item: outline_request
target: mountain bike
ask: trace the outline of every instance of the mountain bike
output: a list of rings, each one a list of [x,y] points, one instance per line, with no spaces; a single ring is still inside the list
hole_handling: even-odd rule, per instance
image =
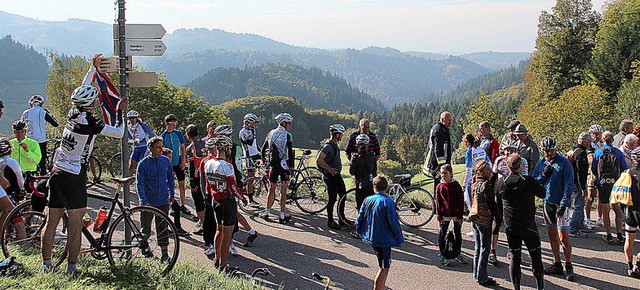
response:
[[[102,175],[102,165],[100,161],[94,156],[90,155],[88,159],[89,167],[87,171],[87,188],[88,188],[100,182]],[[62,139],[49,139],[47,142],[47,153],[48,159],[46,162],[47,171],[50,172],[53,168],[53,162],[56,148],[60,146]],[[120,174],[116,176],[121,176]]]
[[[89,254],[98,260],[107,259],[111,267],[117,268],[130,264],[166,275],[171,271],[177,260],[179,253],[180,243],[175,226],[168,216],[157,208],[146,206],[140,206],[132,208],[125,207],[119,199],[124,184],[133,181],[134,177],[111,179],[118,184],[113,198],[91,193],[87,194],[89,198],[105,201],[111,204],[106,216],[101,224],[97,229],[100,233],[96,239],[85,223],[82,229],[83,237],[80,254]],[[8,257],[10,250],[35,248],[39,250],[42,232],[46,223],[46,216],[44,212],[34,210],[30,200],[22,203],[11,211],[0,232],[3,252]],[[67,226],[68,218],[65,214],[56,230],[52,259],[55,266],[60,266],[67,257]],[[18,218],[25,221],[26,234],[22,237],[17,236],[16,228],[10,223]],[[151,229],[150,221],[145,229],[141,222],[144,215],[146,220],[155,220],[155,231]],[[168,259],[160,259],[162,247],[166,247],[168,254]],[[156,231],[167,225],[160,233]],[[117,209],[119,213],[115,217]]]
[[[403,224],[408,227],[417,228],[426,225],[433,217],[435,213],[435,202],[432,194],[422,187],[411,186],[411,174],[394,175],[395,182],[389,185],[387,192],[390,198],[394,199],[399,220]],[[344,207],[344,212],[338,211],[338,217],[343,224],[354,225],[359,211],[356,204],[355,195],[356,188],[352,188],[338,200],[338,208]]]

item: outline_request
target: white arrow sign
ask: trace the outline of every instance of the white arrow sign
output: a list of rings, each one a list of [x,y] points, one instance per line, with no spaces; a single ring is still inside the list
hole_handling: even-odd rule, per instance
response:
[[[166,31],[161,24],[126,24],[125,29],[125,39],[161,39],[165,35]],[[118,39],[118,25],[114,23],[113,28],[113,33],[114,39]]]
[[[100,71],[109,73],[114,72],[118,72],[119,66],[119,58],[114,56],[113,57],[103,58],[101,59],[101,63],[99,67]],[[132,57],[128,56],[130,57],[127,57],[127,70],[131,71],[132,67]]]
[[[129,56],[161,56],[165,52],[166,48],[165,44],[160,40],[126,40],[126,54]]]
[[[156,87],[158,83],[158,78],[156,72],[131,72],[128,76],[128,83],[129,87],[136,88],[141,88]]]

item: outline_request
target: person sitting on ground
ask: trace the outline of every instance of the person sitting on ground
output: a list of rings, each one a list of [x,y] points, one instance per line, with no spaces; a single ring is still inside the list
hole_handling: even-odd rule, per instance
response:
[[[462,187],[457,181],[453,179],[453,170],[451,164],[446,164],[440,167],[442,179],[436,188],[435,196],[436,206],[436,218],[440,224],[438,244],[440,252],[438,256],[443,266],[449,265],[449,259],[445,256],[446,252],[446,247],[445,238],[447,234],[450,222],[454,222],[454,231],[455,242],[453,252],[461,253],[462,239],[461,231],[464,211],[464,197]],[[466,264],[467,262],[463,255],[459,253],[455,259],[462,264]]]
[[[404,241],[404,237],[400,225],[395,208],[395,203],[385,192],[388,185],[387,179],[380,175],[374,178],[373,183],[376,194],[365,198],[356,221],[356,230],[362,238],[362,241],[370,245],[377,256],[379,268],[374,281],[374,290],[384,290],[388,275],[391,262],[391,247],[400,247]]]

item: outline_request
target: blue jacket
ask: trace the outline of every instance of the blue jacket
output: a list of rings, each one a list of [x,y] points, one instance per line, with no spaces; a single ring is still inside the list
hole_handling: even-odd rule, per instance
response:
[[[532,177],[545,188],[546,193],[545,202],[567,207],[571,207],[572,201],[572,197],[574,186],[574,175],[573,168],[568,159],[556,153],[556,155],[552,161],[552,165],[554,170],[551,176],[547,178],[542,175],[544,168],[550,163],[544,158],[539,159],[533,171]]]
[[[157,158],[155,158],[150,155],[140,161],[137,167],[137,188],[141,206],[148,204],[155,207],[163,206],[169,204],[170,199],[174,198],[174,178],[172,165],[168,157],[162,155]]]
[[[356,221],[356,230],[361,235],[362,241],[374,247],[400,247],[404,240],[403,234],[399,222],[395,208],[395,202],[384,193],[377,193],[366,198],[363,203]]]
[[[620,164],[620,173],[628,169],[628,167],[623,154],[619,149],[607,144],[603,144],[605,145],[601,148],[600,148],[595,151],[593,160],[591,164],[591,170],[596,178],[596,184],[600,186],[600,179],[598,175],[598,163],[600,159],[604,153],[603,149],[612,149]]]

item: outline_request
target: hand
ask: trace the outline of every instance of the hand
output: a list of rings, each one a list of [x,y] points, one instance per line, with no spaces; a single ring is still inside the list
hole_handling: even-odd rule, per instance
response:
[[[337,168],[331,168],[327,171],[332,175],[330,176],[334,176],[339,173]]]
[[[543,171],[543,176],[548,178],[549,177],[551,176],[554,171],[554,169],[552,165],[550,164],[546,166]]]
[[[560,206],[558,209],[556,214],[557,218],[559,218],[563,217],[566,210],[566,206]]]
[[[118,103],[117,105],[117,109],[119,110],[126,111],[128,108],[129,102],[128,97],[122,97]]]
[[[20,147],[22,147],[24,151],[28,153],[29,151],[28,147],[26,143],[20,143]]]
[[[140,142],[138,138],[137,137],[134,141],[134,145],[136,146],[139,145]]]
[[[587,196],[588,195],[587,190],[582,190],[581,193],[583,198]]]
[[[95,68],[96,67],[98,69],[101,63],[102,58],[102,54],[97,54],[93,56],[91,62]]]
[[[180,168],[181,170],[185,170],[186,166],[184,159],[182,159],[180,163]]]

